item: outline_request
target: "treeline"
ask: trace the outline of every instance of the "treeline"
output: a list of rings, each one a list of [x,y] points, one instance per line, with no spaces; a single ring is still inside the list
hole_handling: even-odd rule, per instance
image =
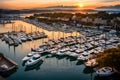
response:
[[[43,16],[47,17],[56,18],[60,17],[61,18],[70,18],[74,15],[71,13],[59,13],[53,12],[55,13],[46,13],[38,14],[34,14],[35,17]]]
[[[118,45],[118,48],[112,48],[104,50],[104,52],[100,53],[97,58],[97,62],[98,62],[100,67],[103,67],[108,66],[114,68],[118,71],[120,72],[120,45]]]
[[[83,25],[87,25],[92,26],[93,25],[97,25],[97,26],[101,24],[94,24],[91,22],[82,22],[81,19],[84,18],[88,17],[94,20],[96,18],[101,18],[108,21],[107,22],[106,24],[108,25],[112,25],[111,20],[113,19],[115,23],[120,24],[120,21],[114,18],[120,17],[120,13],[109,14],[106,12],[103,11],[101,12],[96,13],[92,14],[88,14],[76,13],[74,14],[70,13],[66,13],[58,12],[60,13],[56,12],[53,12],[49,13],[51,12],[47,13],[35,14],[33,16],[27,17],[25,18],[32,19],[38,19],[38,21],[49,23],[57,22],[61,23],[62,22],[66,22],[64,23],[68,24],[66,23],[71,24],[74,22],[75,19],[76,23],[81,23]],[[68,19],[68,21],[62,20],[64,19]],[[77,16],[75,18],[72,16]]]
[[[35,17],[44,16],[45,17],[58,18],[58,17],[65,18],[69,18],[70,19],[75,15],[77,19],[78,18],[79,19],[87,17],[92,18],[100,18],[110,20],[110,19],[114,19],[116,17],[120,17],[120,13],[118,13],[110,14],[104,11],[100,11],[100,12],[92,14],[88,14],[76,13],[74,14],[70,13],[55,13],[57,12],[51,13],[44,13],[38,14],[34,14]]]

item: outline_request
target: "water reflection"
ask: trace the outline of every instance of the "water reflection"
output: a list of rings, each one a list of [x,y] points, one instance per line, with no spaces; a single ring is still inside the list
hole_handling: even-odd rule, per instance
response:
[[[81,65],[85,62],[82,61],[77,61],[76,65]]]
[[[93,68],[89,67],[85,67],[83,71],[83,73],[88,74],[90,74],[94,72]]]
[[[0,75],[4,78],[10,77],[11,76],[15,73],[17,72],[17,68],[14,69],[5,73],[0,73]]]
[[[28,71],[35,70],[39,70],[41,65],[42,65],[43,61],[41,61],[36,64],[32,66],[27,67],[26,66],[24,71]]]

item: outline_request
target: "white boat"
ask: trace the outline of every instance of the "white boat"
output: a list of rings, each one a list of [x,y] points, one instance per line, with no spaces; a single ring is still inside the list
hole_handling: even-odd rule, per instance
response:
[[[25,66],[32,66],[36,64],[40,61],[43,61],[43,58],[38,54],[36,54],[32,56],[25,64]]]
[[[53,50],[52,49],[51,54],[56,54],[57,52],[57,50]]]
[[[75,53],[76,52],[71,52],[71,54],[69,54],[69,56],[74,57],[78,57],[79,54]]]
[[[64,51],[65,53],[65,49],[60,49],[62,50],[57,50],[59,51],[55,54],[61,56],[65,55]]]
[[[102,76],[109,76],[115,73],[115,70],[110,67],[104,67],[96,71],[97,75]]]
[[[84,60],[82,61],[86,60],[89,54],[88,52],[84,52],[79,56],[78,56],[77,60]]]
[[[64,52],[64,54],[68,56],[73,53],[69,51]]]
[[[20,36],[21,41],[25,42],[27,39],[27,37],[25,36]]]
[[[34,55],[38,52],[31,52],[26,55],[28,56],[26,56],[21,60],[24,62],[28,60]]]
[[[89,60],[83,64],[85,64],[85,66],[90,67],[94,67],[98,65],[98,62],[97,64],[96,59],[93,59]]]
[[[80,53],[84,51],[83,49],[77,49],[75,52],[79,54]]]
[[[43,53],[44,49],[43,48],[39,48],[35,49],[31,48],[31,50],[32,52]]]

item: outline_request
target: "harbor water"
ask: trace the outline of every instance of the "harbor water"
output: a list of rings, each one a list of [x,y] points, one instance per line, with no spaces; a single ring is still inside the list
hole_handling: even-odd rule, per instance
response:
[[[44,63],[39,63],[33,67],[31,68],[25,68],[22,64],[22,58],[28,54],[31,50],[31,48],[36,48],[41,44],[46,41],[50,39],[58,39],[62,37],[66,37],[71,35],[74,36],[79,36],[80,34],[76,32],[67,33],[58,31],[48,31],[41,28],[39,28],[33,25],[22,21],[16,20],[15,19],[14,24],[8,24],[0,25],[0,33],[16,30],[14,31],[18,31],[22,30],[27,32],[25,33],[28,33],[36,31],[45,32],[48,36],[48,38],[41,39],[37,40],[29,41],[23,43],[17,47],[11,46],[10,46],[4,42],[0,40],[0,52],[7,56],[13,60],[18,64],[18,69],[9,76],[5,78],[7,79],[5,80],[95,80],[95,73],[90,69],[85,67],[81,62],[76,62],[78,61],[71,58],[65,57],[52,57],[48,54],[43,56],[45,58],[43,62]]]

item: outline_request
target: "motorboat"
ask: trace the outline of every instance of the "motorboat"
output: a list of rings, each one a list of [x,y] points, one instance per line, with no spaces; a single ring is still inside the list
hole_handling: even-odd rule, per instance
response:
[[[84,51],[83,49],[77,49],[75,52],[79,54],[80,53]]]
[[[51,54],[56,54],[57,52],[58,51],[55,50],[51,51]]]
[[[35,49],[31,48],[31,50],[32,52],[43,53],[44,49],[43,48],[39,48]]]
[[[36,54],[32,56],[25,64],[25,66],[32,66],[36,64],[41,61],[43,61],[43,58],[38,54]]]
[[[38,52],[31,52],[27,54],[22,60],[24,62],[28,60],[34,55]]]
[[[65,49],[62,49],[58,50],[59,51],[55,54],[61,56],[65,55]]]
[[[69,56],[74,57],[78,57],[79,54],[75,53],[76,52],[71,52],[71,54],[69,54]]]
[[[96,72],[97,75],[102,76],[109,76],[115,73],[115,70],[113,68],[109,67],[105,67],[98,69]]]
[[[64,54],[68,56],[73,53],[69,51],[64,52]]]
[[[84,60],[82,61],[86,60],[89,54],[88,52],[84,52],[78,56],[77,60]]]

